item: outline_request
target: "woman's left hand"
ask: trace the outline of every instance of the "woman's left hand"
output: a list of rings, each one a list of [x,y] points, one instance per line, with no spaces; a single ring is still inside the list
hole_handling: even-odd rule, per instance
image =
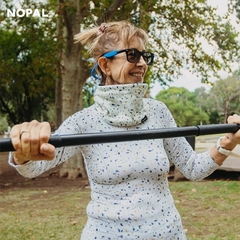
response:
[[[221,142],[225,145],[221,146],[227,149],[230,150],[231,150],[238,144],[240,143],[240,130],[239,130],[235,133],[227,133],[225,138],[226,138],[227,141],[225,141],[227,143],[223,143],[225,142],[223,141]],[[240,125],[240,116],[236,114],[233,115],[228,117],[228,123],[231,124],[235,123]]]

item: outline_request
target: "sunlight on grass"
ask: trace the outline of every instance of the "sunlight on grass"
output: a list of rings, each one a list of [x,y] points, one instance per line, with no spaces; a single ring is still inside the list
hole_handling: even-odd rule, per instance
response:
[[[37,190],[31,189],[7,189],[0,192],[0,239],[9,240],[48,240],[52,239],[71,240],[78,240],[86,221],[86,206],[90,199],[90,193],[89,189],[82,190],[77,188],[67,189],[52,189],[41,189]],[[217,240],[221,239],[230,240],[235,240],[240,239],[240,198],[240,182],[236,181],[211,181],[191,182],[186,181],[182,182],[170,182],[169,185],[175,200],[176,205],[182,217],[183,224],[189,240]]]

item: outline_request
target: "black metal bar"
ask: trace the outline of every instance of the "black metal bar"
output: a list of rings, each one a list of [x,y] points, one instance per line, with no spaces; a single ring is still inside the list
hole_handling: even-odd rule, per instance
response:
[[[213,134],[228,133],[233,133],[237,132],[240,128],[240,124],[213,124],[209,125],[201,125],[184,127],[166,128],[153,129],[124,131],[109,132],[99,133],[79,134],[65,135],[51,135],[49,142],[56,147],[70,146],[83,145],[97,144],[114,142],[118,142],[140,140],[152,139],[167,138],[193,136]],[[0,141],[0,152],[5,152],[14,151],[11,140],[10,138],[2,138]]]

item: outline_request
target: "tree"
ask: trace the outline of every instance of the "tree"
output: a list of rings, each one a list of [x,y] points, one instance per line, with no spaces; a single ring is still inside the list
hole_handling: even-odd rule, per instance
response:
[[[197,99],[195,94],[182,87],[178,88],[179,87],[170,87],[166,90],[163,90],[158,93],[156,97],[157,100],[161,101],[166,104],[173,116],[178,126],[185,126],[198,125],[204,123],[204,124],[208,123],[208,116],[203,110],[202,112],[201,106],[198,106],[198,104]]]
[[[226,123],[227,121],[228,116],[232,114],[233,113],[238,113],[240,110],[240,94],[239,96],[240,88],[240,80],[239,76],[234,75],[225,79],[221,79],[217,81],[216,82],[211,89],[209,99],[212,104],[210,106],[213,110],[217,111],[221,118],[221,122]]]
[[[6,118],[0,115],[0,134],[2,134],[6,131],[8,130],[8,124]]]
[[[240,19],[240,0],[236,0],[234,7],[235,7],[238,19]]]
[[[96,85],[95,81],[91,78],[90,77],[84,86],[83,89],[83,101],[84,107],[88,107],[92,105],[94,102],[94,94],[96,89]]]
[[[211,124],[215,124],[220,123],[220,118],[219,114],[216,110],[216,109],[213,105],[212,100],[209,96],[209,91],[206,91],[206,88],[202,87],[195,89],[194,94],[196,95],[197,103],[197,104],[201,110],[202,111],[206,113],[209,117],[209,123]]]
[[[227,19],[222,19],[218,16],[214,15],[214,10],[210,7],[206,5],[206,1],[169,1],[165,2],[159,1],[159,7],[155,19],[156,21],[150,32],[153,39],[153,45],[158,46],[157,51],[157,67],[160,75],[159,78],[165,80],[170,80],[173,78],[178,77],[181,68],[185,67],[192,72],[194,72],[202,78],[202,82],[209,82],[209,77],[212,74],[217,76],[217,73],[221,68],[229,70],[229,59],[236,59],[239,55],[239,44],[236,40],[237,35],[239,34],[238,31],[232,29],[231,25]],[[228,52],[230,48],[236,50]],[[228,41],[226,38],[228,36]]]
[[[54,90],[56,74],[55,73],[55,66],[56,58],[54,54],[56,51],[54,38],[52,37],[53,29],[51,23],[47,22],[42,22],[38,19],[33,17],[17,18],[11,21],[7,18],[1,22],[2,28],[0,31],[0,63],[0,89],[1,93],[0,98],[0,112],[7,117],[9,124],[15,124],[34,119],[41,120],[43,116],[49,108],[49,105],[54,102]]]

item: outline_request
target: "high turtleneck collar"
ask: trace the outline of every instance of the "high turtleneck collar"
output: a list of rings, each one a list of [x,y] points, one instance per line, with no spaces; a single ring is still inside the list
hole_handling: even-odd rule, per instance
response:
[[[144,83],[136,83],[132,84],[110,85],[98,86],[97,90],[96,90],[94,99],[96,104],[100,106],[100,111],[102,112],[104,117],[104,121],[111,125],[118,126],[133,126],[138,125],[142,123],[147,120],[148,110],[147,106],[144,103],[143,98],[148,88],[148,85]]]

